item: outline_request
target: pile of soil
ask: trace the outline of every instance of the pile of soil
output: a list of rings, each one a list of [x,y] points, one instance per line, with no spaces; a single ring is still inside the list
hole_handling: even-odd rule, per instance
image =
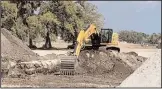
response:
[[[85,74],[83,73],[92,74],[97,74],[101,73],[101,74],[105,72],[108,72],[112,70],[114,66],[114,63],[110,60],[112,59],[108,58],[106,53],[98,51],[94,51],[84,50],[86,51],[81,51],[77,64],[76,68],[76,72],[82,74],[80,73]],[[110,54],[109,56],[111,56]]]
[[[13,67],[17,64],[17,63],[30,61],[35,60],[45,59],[42,57],[41,57],[35,53],[22,42],[21,40],[14,36],[7,30],[3,28],[1,30],[1,54],[2,68],[2,72],[7,71],[11,70],[9,69]]]
[[[113,76],[113,75],[119,78],[125,78],[134,72],[147,58],[135,55],[137,53],[120,53],[114,52],[100,51],[94,51],[84,50],[86,51],[81,51],[78,62],[77,61],[76,68],[76,72],[80,74],[109,74]]]
[[[26,46],[28,45],[26,45],[19,39],[11,34],[8,30],[4,29],[2,29],[1,32],[1,49],[2,47],[1,51],[1,55],[2,57],[6,57],[10,59],[14,59],[16,61],[25,61],[38,60],[40,59],[39,55],[38,55],[31,50],[31,49]]]
[[[153,55],[149,58],[148,59],[143,65],[139,67],[136,71],[123,81],[119,87],[161,87],[161,50],[158,51],[158,52]]]

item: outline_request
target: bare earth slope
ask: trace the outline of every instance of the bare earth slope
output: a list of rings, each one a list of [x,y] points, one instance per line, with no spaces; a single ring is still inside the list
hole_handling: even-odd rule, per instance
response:
[[[150,57],[145,63],[144,61],[144,64],[140,67],[132,74],[125,80],[123,81],[119,87],[161,87],[161,50],[158,50],[158,52]]]
[[[12,35],[9,31],[5,29],[1,29],[1,49],[2,47],[1,52],[1,63],[2,75],[6,74],[10,74],[9,70],[10,72],[10,70],[13,71],[12,68],[14,68],[17,63],[30,61],[33,60],[38,60],[43,59],[45,58],[41,57],[35,53],[30,49],[19,39]]]
[[[19,39],[14,36],[8,31],[5,29],[1,29],[1,49],[2,47],[1,52],[1,56],[3,57],[7,57],[9,59],[14,59],[14,61],[20,61],[18,60],[22,61],[25,61],[36,60],[40,59],[38,55],[31,50]]]

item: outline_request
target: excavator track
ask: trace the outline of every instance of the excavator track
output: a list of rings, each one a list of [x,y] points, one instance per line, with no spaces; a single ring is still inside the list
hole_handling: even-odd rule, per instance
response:
[[[60,75],[74,75],[75,73],[75,67],[76,57],[74,56],[63,56],[65,57],[61,57],[61,64]]]

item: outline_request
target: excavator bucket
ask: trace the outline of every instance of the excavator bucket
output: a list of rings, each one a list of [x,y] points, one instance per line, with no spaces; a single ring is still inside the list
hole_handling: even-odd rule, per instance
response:
[[[65,56],[61,57],[61,66],[60,64],[61,68],[60,71],[60,75],[74,75],[75,73],[75,63],[77,59],[76,56]]]

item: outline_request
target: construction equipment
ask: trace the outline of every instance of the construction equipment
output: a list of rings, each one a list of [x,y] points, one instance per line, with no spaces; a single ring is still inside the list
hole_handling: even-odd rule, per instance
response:
[[[92,24],[87,28],[89,29],[85,30],[81,30],[78,35],[77,39],[77,43],[75,44],[74,51],[72,56],[68,56],[68,57],[61,58],[61,70],[60,70],[62,75],[72,74],[76,74],[74,73],[75,71],[75,63],[77,60],[75,59],[78,59],[80,52],[80,51],[85,50],[99,50],[101,48],[107,50],[114,50],[120,52],[120,48],[118,46],[118,35],[117,33],[113,33],[113,30],[111,29],[101,29],[101,31],[100,32],[96,30],[96,26]],[[70,72],[72,73],[69,73]]]

